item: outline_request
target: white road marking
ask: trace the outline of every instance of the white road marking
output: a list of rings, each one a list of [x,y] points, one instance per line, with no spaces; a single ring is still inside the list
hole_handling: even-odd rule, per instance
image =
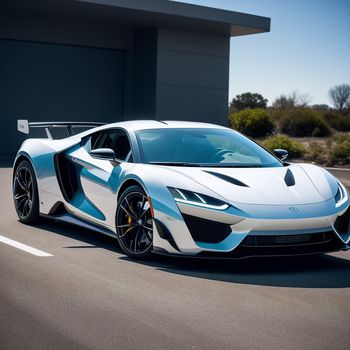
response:
[[[43,257],[48,257],[53,256],[53,255],[37,249],[21,243],[16,241],[0,235],[0,242],[1,242],[14,247],[18,249],[22,250],[36,256]]]

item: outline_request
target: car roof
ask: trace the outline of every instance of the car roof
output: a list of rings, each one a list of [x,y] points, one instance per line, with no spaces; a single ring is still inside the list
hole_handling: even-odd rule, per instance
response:
[[[182,121],[173,121],[175,120],[168,121],[146,120],[129,120],[131,121],[126,121],[111,123],[91,129],[87,130],[75,135],[71,136],[71,138],[81,138],[89,135],[95,132],[116,128],[120,128],[124,129],[128,132],[134,131],[156,129],[167,129],[176,128],[180,129],[199,128],[224,129],[228,128],[214,124],[200,122]]]
[[[225,128],[225,127],[213,124],[200,122],[182,121],[167,120],[163,121],[151,120],[132,120],[128,121],[125,121],[108,124],[102,127],[101,129],[117,127],[135,131],[139,130],[156,129],[181,128]]]

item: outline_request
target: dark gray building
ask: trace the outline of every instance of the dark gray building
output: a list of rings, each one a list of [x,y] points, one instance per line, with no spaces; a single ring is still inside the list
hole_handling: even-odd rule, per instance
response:
[[[114,121],[141,118],[208,121],[220,124],[227,124],[230,37],[265,32],[270,30],[270,19],[262,17],[163,0],[62,0],[58,1],[42,0],[1,0],[0,5],[0,112],[1,124],[0,155],[15,153],[23,139],[16,131],[16,120],[20,118],[36,121],[58,120]]]

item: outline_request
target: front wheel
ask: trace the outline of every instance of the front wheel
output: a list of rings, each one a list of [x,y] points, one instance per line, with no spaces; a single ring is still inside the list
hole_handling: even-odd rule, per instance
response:
[[[33,224],[39,220],[39,201],[37,183],[34,171],[31,165],[28,161],[22,161],[16,168],[14,173],[13,182],[13,196],[15,208],[20,221],[26,224]]]
[[[136,185],[128,188],[124,191],[118,201],[116,217],[116,222],[117,236],[120,246],[127,256],[137,259],[145,259],[150,257],[153,245],[153,222],[150,204],[147,196],[141,187]]]

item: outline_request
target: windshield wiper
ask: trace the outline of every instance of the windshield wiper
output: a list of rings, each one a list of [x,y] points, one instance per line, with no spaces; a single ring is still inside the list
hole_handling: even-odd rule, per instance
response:
[[[152,161],[147,163],[150,164],[156,165],[173,166],[194,167],[215,168],[255,168],[272,167],[275,165],[273,164],[264,165],[258,164],[248,164],[226,163],[200,163],[178,162],[173,162]]]
[[[199,166],[209,168],[260,168],[263,166],[259,164],[256,165],[250,164],[245,164],[227,163],[212,163],[214,164],[207,163],[203,163]]]
[[[203,165],[197,163],[179,162],[165,162],[157,161],[155,162],[148,162],[148,164],[158,165],[173,166],[178,166],[195,167],[199,167]]]

